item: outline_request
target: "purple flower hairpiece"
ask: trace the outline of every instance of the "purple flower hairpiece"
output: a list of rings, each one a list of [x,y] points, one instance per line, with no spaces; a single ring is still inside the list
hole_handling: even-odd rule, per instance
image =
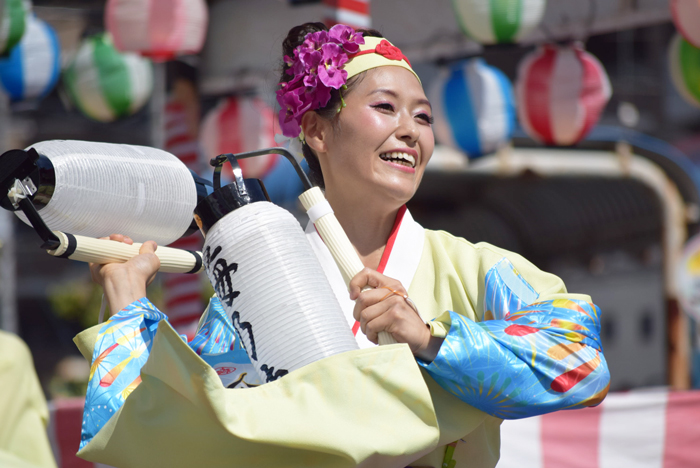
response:
[[[307,34],[303,43],[294,49],[294,57],[285,56],[284,61],[289,67],[286,72],[294,77],[288,82],[282,82],[276,93],[280,107],[279,120],[283,135],[289,137],[298,137],[301,131],[300,123],[305,111],[323,108],[331,98],[331,89],[339,89],[347,83],[347,73],[342,67],[350,60],[348,56],[357,53],[361,45],[365,43],[362,33],[346,25],[337,24],[328,31],[319,31]]]

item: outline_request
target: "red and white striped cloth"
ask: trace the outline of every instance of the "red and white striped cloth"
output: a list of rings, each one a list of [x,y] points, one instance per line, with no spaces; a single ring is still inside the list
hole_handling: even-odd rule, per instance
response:
[[[165,274],[164,281],[164,289],[165,311],[171,324],[180,334],[185,334],[191,339],[194,335],[202,310],[202,284],[199,275],[179,274]],[[183,104],[173,98],[166,103],[165,114],[165,150],[175,155],[189,168],[197,172],[199,163],[199,154],[197,136],[193,135],[188,125],[188,114]],[[197,232],[189,236],[179,239],[170,245],[170,247],[196,251],[201,249],[201,237]]]
[[[105,465],[86,461],[76,456],[79,447],[84,403],[85,399],[81,397],[54,400],[49,403],[50,419],[48,429],[48,434],[58,468],[112,468]]]
[[[496,468],[681,468],[700,467],[700,391],[672,392],[661,390],[610,394],[599,407],[557,412],[542,416],[520,420],[504,421],[501,432],[501,459]]]
[[[501,431],[501,459],[496,468],[683,468],[700,467],[700,390],[685,392],[669,392],[661,390],[610,394],[599,407],[558,412],[539,417],[504,422]],[[75,457],[79,444],[84,398],[73,398],[49,402],[50,416],[49,435],[59,468],[105,468]]]
[[[322,0],[325,7],[324,12],[324,21],[327,26],[332,26],[336,24],[343,24],[357,28],[371,28],[370,4],[370,0]]]

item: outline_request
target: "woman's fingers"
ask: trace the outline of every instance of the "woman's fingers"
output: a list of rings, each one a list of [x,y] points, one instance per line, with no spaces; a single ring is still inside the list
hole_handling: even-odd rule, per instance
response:
[[[354,300],[358,299],[362,291],[367,288],[376,289],[386,287],[390,288],[399,292],[402,294],[407,294],[401,282],[392,278],[388,277],[369,268],[363,268],[349,283],[350,298]]]

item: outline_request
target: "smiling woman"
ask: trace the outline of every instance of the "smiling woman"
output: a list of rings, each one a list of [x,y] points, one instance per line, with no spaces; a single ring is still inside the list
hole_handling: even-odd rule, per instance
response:
[[[426,230],[413,220],[405,204],[414,196],[434,148],[431,108],[418,77],[401,51],[374,31],[357,31],[341,24],[328,29],[321,23],[307,23],[292,29],[284,42],[284,66],[277,93],[280,125],[285,136],[299,139],[316,183],[325,188],[326,198],[366,268],[351,280],[349,289],[323,240],[310,222],[305,234],[355,335],[361,354],[344,353],[295,371],[252,392],[224,393],[205,376],[206,367],[176,350],[183,344],[173,338],[168,352],[154,350],[140,377],[137,367],[114,391],[109,403],[118,410],[128,395],[131,403],[120,408],[122,426],[117,423],[99,440],[89,443],[94,434],[83,433],[86,453],[105,447],[114,457],[103,462],[135,467],[149,459],[158,464],[150,435],[156,432],[169,448],[179,435],[176,420],[199,421],[196,434],[221,437],[214,453],[203,444],[191,444],[214,467],[220,459],[232,466],[386,466],[494,468],[499,457],[499,429],[502,419],[527,417],[558,410],[598,405],[607,393],[609,374],[600,342],[600,312],[587,295],[568,293],[561,279],[541,271],[521,256],[485,243],[474,244],[444,232]],[[147,358],[160,314],[144,296],[145,286],[157,269],[152,243],[143,243],[142,254],[126,263],[91,267],[116,313],[101,336],[112,330],[146,330],[140,349]],[[124,459],[118,441],[121,433],[132,446],[141,434],[149,434],[137,461]],[[116,345],[114,340],[102,339],[92,353],[96,369]],[[390,334],[400,344],[371,354],[381,332]],[[151,405],[170,401],[168,418],[143,416],[157,413]],[[186,367],[195,377],[168,378],[169,372]],[[226,449],[242,457],[238,465],[219,455]],[[222,308],[215,296],[203,324]],[[153,339],[165,343],[168,327]],[[404,351],[406,359],[381,359]],[[165,360],[177,355],[181,365]],[[219,318],[231,330],[229,317]],[[352,359],[346,367],[340,364],[343,359]]]

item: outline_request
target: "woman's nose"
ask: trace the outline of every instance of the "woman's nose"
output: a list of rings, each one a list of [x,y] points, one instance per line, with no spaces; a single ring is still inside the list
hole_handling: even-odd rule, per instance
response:
[[[417,142],[420,136],[420,129],[417,123],[411,115],[401,115],[399,125],[397,129],[397,136],[400,140],[405,141],[408,143],[413,143]]]

